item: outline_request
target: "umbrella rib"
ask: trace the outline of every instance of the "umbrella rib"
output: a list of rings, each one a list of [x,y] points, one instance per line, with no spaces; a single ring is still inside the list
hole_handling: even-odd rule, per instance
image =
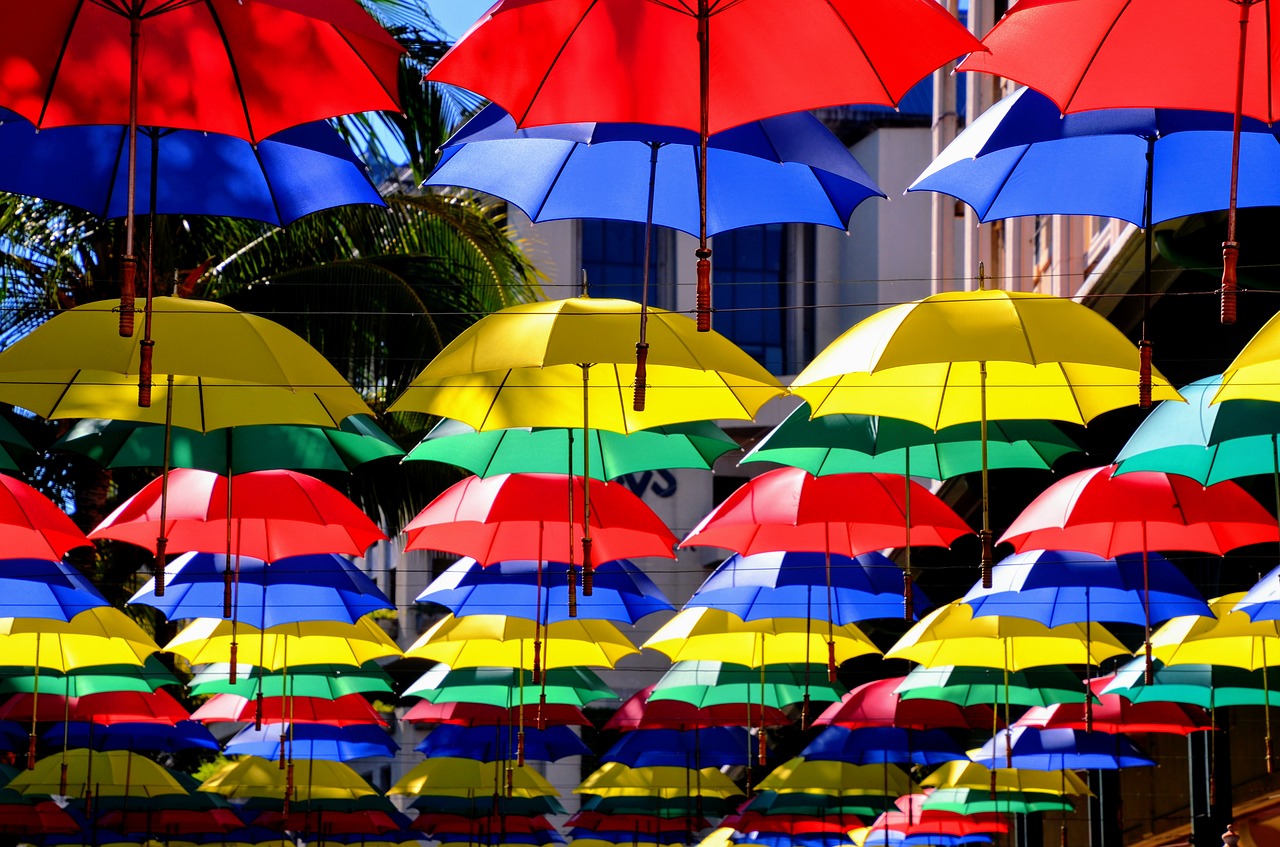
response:
[[[831,0],[827,0],[826,4],[839,21],[863,58],[889,103],[896,107],[897,101],[887,87],[876,64],[867,53],[860,40],[841,13],[833,7]]]
[[[204,4],[226,52],[228,62],[236,87],[236,91],[241,103],[246,125],[246,134],[249,140],[256,143],[257,139],[254,130],[253,123],[236,59],[222,23],[218,14],[213,5],[212,0],[205,0]]]
[[[372,73],[373,70],[368,61],[363,58],[363,53],[357,49],[343,31],[335,24],[331,24],[332,31],[346,44],[351,47],[353,52]],[[374,78],[377,80],[379,88],[386,94],[393,103],[399,103],[398,91],[393,91],[389,90],[382,80],[380,75],[373,73]]]
[[[578,149],[580,142],[571,142],[568,153],[563,157],[554,175],[550,180],[535,210],[531,208],[529,216],[531,221],[537,222],[541,220],[542,213],[555,187],[558,183],[572,157]]]
[[[55,62],[49,75],[49,83],[43,95],[38,119],[34,123],[37,128],[41,127],[48,109],[63,61],[66,55],[72,33],[75,29],[75,23],[80,16],[85,0],[78,0],[75,10],[71,16]]]
[[[272,184],[271,177],[262,159],[258,144],[251,144],[253,156],[259,167],[262,172],[263,179],[267,187],[267,192],[275,212],[277,224],[282,227],[286,225],[285,217],[280,207],[276,192]]]
[[[551,72],[557,65],[559,58],[567,48],[569,42],[591,12],[597,4],[598,0],[592,0],[565,36],[551,60],[546,64],[546,69],[538,83],[528,98],[520,116],[516,123],[518,127],[523,124],[546,83]]]
[[[1064,113],[1069,109],[1090,69],[1101,51],[1102,46],[1123,15],[1131,5],[1132,0],[1125,0],[1124,4],[1114,16],[1106,30],[1098,40],[1094,49],[1089,56],[1077,78],[1065,102],[1058,105]]]
[[[109,175],[108,188],[99,215],[104,221],[108,218],[121,163],[126,154],[125,149],[127,141],[127,128],[122,127]]]
[[[82,369],[77,369],[70,380],[66,382],[58,396],[50,407],[48,414],[43,417],[51,418],[55,415],[59,406],[69,391],[72,385],[74,385],[82,372]]]

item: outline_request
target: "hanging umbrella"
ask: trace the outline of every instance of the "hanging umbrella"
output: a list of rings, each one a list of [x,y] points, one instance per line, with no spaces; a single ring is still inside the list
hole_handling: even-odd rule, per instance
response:
[[[991,725],[994,716],[985,703],[995,702],[991,700],[965,708],[951,702],[914,699],[909,700],[895,692],[905,678],[897,677],[877,680],[857,686],[839,702],[827,708],[814,722],[816,726],[840,726],[853,729],[868,728],[895,728],[923,730],[945,727],[960,727],[974,729]]]
[[[1073,804],[1064,798],[1058,798],[1042,792],[1025,792],[1003,791],[997,792],[994,799],[987,789],[961,788],[937,788],[931,790],[921,805],[921,809],[935,809],[963,814],[993,812],[1008,814],[1033,814],[1039,812],[1070,812],[1074,810]]]
[[[709,608],[690,608],[679,613],[650,636],[641,646],[663,653],[674,662],[690,660],[719,661],[720,657],[731,656],[743,664],[757,668],[767,664],[786,663],[808,664],[809,657],[823,655],[834,649],[834,661],[838,663],[850,658],[881,652],[867,636],[852,624],[832,628],[828,636],[812,633],[809,620],[798,618],[764,618],[746,622],[726,612]]]
[[[28,795],[62,795],[83,798],[91,794],[102,796],[132,796],[142,798],[187,794],[186,789],[162,766],[143,756],[123,750],[98,751],[75,749],[39,760],[34,769],[21,772],[7,783],[6,787]]]
[[[936,809],[925,809],[924,804],[928,794],[921,793],[901,796],[895,802],[895,809],[887,811],[877,818],[869,828],[874,835],[888,831],[910,836],[938,836],[959,838],[969,836],[1007,833],[1009,829],[1008,818],[998,813],[972,813],[963,815]]]
[[[193,675],[187,684],[187,693],[193,696],[221,693],[231,693],[246,697],[254,697],[260,691],[267,697],[290,695],[333,699],[353,693],[392,693],[396,690],[392,679],[377,662],[372,660],[357,667],[332,663],[291,665],[286,669],[272,670],[248,664],[242,664],[237,672],[237,682],[228,682],[229,665],[222,663],[212,663],[193,668]]]
[[[343,419],[338,426],[271,425],[231,426],[208,432],[175,427],[170,429],[169,464],[173,467],[195,468],[224,474],[276,469],[350,471],[372,460],[404,456],[404,452],[365,414],[356,414]],[[51,445],[50,449],[81,454],[106,467],[163,467],[166,434],[162,426],[129,420],[82,419]]]
[[[1182,664],[1167,666],[1157,660],[1153,682],[1147,682],[1142,659],[1136,659],[1120,667],[1112,679],[1101,691],[1102,697],[1115,694],[1135,704],[1168,702],[1189,704],[1213,711],[1217,708],[1242,705],[1280,705],[1280,679],[1271,679],[1266,669],[1250,670],[1218,664]]]
[[[692,796],[727,798],[740,795],[742,791],[717,768],[709,767],[698,769],[670,766],[650,766],[630,767],[618,761],[606,762],[590,774],[574,790],[574,794],[592,794],[604,797],[652,797],[670,798]]]
[[[639,652],[627,637],[608,621],[573,619],[551,624],[540,629],[545,635],[541,655],[535,653],[536,623],[526,619],[501,615],[476,615],[460,618],[448,615],[421,635],[404,653],[405,657],[429,659],[457,668],[499,665],[537,670],[539,666],[546,669],[578,666],[613,667],[621,657]]]
[[[823,729],[811,742],[800,751],[800,756],[807,761],[841,761],[859,765],[892,763],[903,764],[935,765],[947,761],[968,758],[959,746],[946,732],[935,729],[917,730],[895,727],[868,727],[853,729],[833,724]]]
[[[13,424],[0,416],[0,470],[15,471],[19,470],[18,462],[33,452],[34,448],[23,434],[16,429]]]
[[[172,726],[191,718],[190,713],[178,700],[161,688],[154,691],[111,691],[70,697],[48,694],[38,699],[25,693],[18,693],[8,698],[0,711],[5,717],[18,720],[63,721],[83,721],[106,725],[121,723],[145,723]]]
[[[509,832],[522,834],[556,829],[543,815],[494,815],[479,817],[471,817],[460,815],[424,812],[413,820],[412,830],[430,835],[436,832],[447,833],[467,833],[480,836]]]
[[[334,727],[386,725],[386,720],[361,694],[351,694],[332,699],[308,697],[290,694],[286,696],[261,698],[260,712],[252,699],[234,694],[225,693],[214,695],[191,714],[191,719],[205,723],[254,721],[255,724],[318,724]],[[256,713],[261,715],[260,721],[255,718]]]
[[[981,763],[955,761],[944,764],[920,782],[923,787],[936,789],[961,788],[986,791],[990,788],[997,793],[1010,791],[1057,796],[1091,796],[1091,792],[1083,779],[1071,770],[1044,770],[1021,768],[989,768]]]
[[[708,146],[711,134],[768,116],[855,101],[894,105],[913,84],[946,62],[978,46],[945,10],[906,0],[869,12],[840,2],[788,7],[785,16],[769,5],[725,6],[702,0],[693,7],[638,6],[620,2],[576,2],[538,9],[514,2],[496,6],[429,72],[428,79],[465,86],[504,107],[521,127],[585,120],[648,123],[697,130],[701,154],[697,180],[699,204],[698,299],[699,328],[710,330],[710,250],[708,246]],[[793,59],[786,68],[758,74],[759,58],[781,42],[792,46]],[[490,70],[500,65],[511,71],[497,79]]]
[[[1086,696],[1086,690],[1077,674],[1064,665],[1047,665],[1006,672],[1002,668],[941,665],[932,667],[918,666],[908,673],[894,690],[905,701],[920,699],[946,701],[965,706],[997,703],[1006,695],[1012,705],[1031,706],[1045,706],[1057,703],[1082,703]]]
[[[93,608],[111,605],[95,586],[72,566],[58,560],[6,558],[0,561],[0,616],[45,618],[68,621],[80,612]]]
[[[615,692],[589,668],[575,666],[554,668],[545,671],[545,685],[534,684],[531,672],[507,667],[464,667],[453,669],[441,663],[426,673],[400,693],[402,697],[421,697],[432,703],[470,703],[506,707],[537,703],[570,705],[581,707],[600,700],[617,698]]]
[[[755,787],[761,791],[776,791],[780,793],[818,793],[833,794],[839,797],[884,797],[892,804],[891,798],[912,792],[918,788],[903,769],[891,764],[854,765],[837,761],[811,761],[800,758],[793,758],[778,767]]]
[[[444,725],[434,729],[415,749],[429,758],[446,757],[474,759],[483,762],[522,758],[541,761],[554,761],[570,756],[591,755],[591,751],[568,726],[548,726],[544,729],[530,727],[522,730],[524,746],[520,751],[518,734],[512,727],[492,726],[467,727]]]
[[[299,665],[326,663],[345,664],[358,667],[371,660],[400,655],[400,649],[376,622],[364,617],[353,624],[327,621],[306,621],[269,627],[264,631],[247,625],[241,626],[238,634],[233,637],[231,622],[214,618],[199,618],[190,623],[162,648],[180,656],[192,664],[204,664],[214,662],[234,662],[233,643],[243,647],[246,655],[257,657],[258,666],[273,670]]]
[[[249,726],[239,731],[226,742],[224,752],[229,755],[252,755],[268,760],[282,760],[286,737],[290,754],[296,759],[320,759],[343,762],[367,758],[393,758],[400,747],[381,727],[364,724],[341,726],[312,723],[284,723],[265,725],[259,729]]]
[[[0,540],[3,544],[6,556],[16,559],[37,559],[57,562],[69,549],[92,544],[70,518],[47,497],[26,483],[5,474],[0,474]]]
[[[599,757],[602,763],[618,762],[631,768],[660,766],[690,769],[728,765],[745,766],[750,764],[751,744],[747,729],[742,727],[725,726],[688,730],[666,729],[643,729],[626,733]]]
[[[1276,394],[1271,384],[1278,371],[1276,347],[1280,325],[1273,316],[1238,353],[1223,373],[1221,387],[1209,402],[1215,404],[1228,400],[1259,400],[1272,401],[1276,399]]]
[[[820,702],[838,701],[844,692],[843,686],[817,679],[823,667],[813,664],[773,662],[756,667],[713,660],[681,660],[675,662],[652,687],[647,701],[651,704],[667,701],[686,702],[698,709],[739,704],[754,704],[760,707],[781,709],[810,699]]]
[[[453,757],[438,757],[424,760],[403,776],[387,791],[388,795],[426,795],[473,798],[489,795],[497,797],[503,788],[500,780],[505,771],[508,781],[507,799],[545,796],[556,797],[560,793],[532,767],[516,765],[513,761],[483,762],[472,759]]]
[[[980,445],[989,441],[988,424],[990,420],[1023,420],[1033,408],[1037,418],[1084,424],[1104,412],[1139,402],[1133,387],[1139,383],[1138,351],[1118,329],[1097,313],[1071,300],[1033,293],[982,289],[974,291],[945,292],[878,312],[851,328],[824,349],[792,382],[791,391],[809,402],[814,414],[890,414],[937,429],[978,420]],[[994,559],[990,532],[988,462],[982,462],[982,564],[985,585]],[[1152,398],[1174,399],[1179,395],[1160,374],[1153,373]]]
[[[0,654],[5,656],[7,661],[32,667],[51,668],[60,672],[93,666],[129,664],[140,667],[150,655],[158,650],[156,643],[131,619],[113,607],[103,606],[89,609],[64,622],[52,619],[0,617]]]
[[[255,756],[247,756],[235,761],[228,761],[200,784],[199,790],[220,794],[232,800],[248,800],[256,798],[286,799],[301,801],[334,800],[357,800],[378,795],[376,791],[350,767],[342,763],[321,759],[296,759],[289,768],[282,769],[274,762]]]
[[[719,609],[747,620],[769,617],[807,617],[823,621],[830,613],[835,624],[842,625],[870,619],[900,617],[904,600],[902,569],[880,552],[866,552],[853,557],[837,554],[829,556],[831,605],[827,604],[828,557],[822,552],[772,551],[747,555],[735,554],[720,564],[687,601],[685,608],[706,607]],[[917,592],[917,605],[921,608],[931,605],[922,593]]]
[[[49,667],[14,665],[0,666],[0,693],[31,693],[37,681],[42,692],[63,696],[75,697],[110,691],[152,691],[164,686],[180,685],[181,681],[153,654],[145,658],[141,667],[136,664],[120,664],[94,665],[62,671]]]
[[[54,724],[41,736],[45,745],[55,745],[67,748],[87,748],[99,751],[122,750],[137,752],[175,753],[184,751],[203,750],[219,751],[220,745],[206,727],[197,722],[184,720],[173,724],[124,722],[108,724],[95,717],[93,722],[81,720]]]
[[[1166,733],[1184,735],[1213,728],[1209,714],[1202,708],[1185,704],[1153,701],[1134,703],[1117,693],[1100,695],[1090,717],[1093,730],[1109,733]],[[1054,728],[1087,729],[1084,710],[1080,704],[1061,703],[1030,708],[1016,723],[1019,725],[1048,729]],[[1091,681],[1091,687],[1095,692],[1105,690],[1114,679],[1114,674]]]
[[[872,817],[892,807],[892,798],[886,795],[861,793],[851,796],[844,793],[832,793],[828,787],[810,792],[799,791],[783,793],[773,790],[761,790],[738,810],[744,813],[757,813],[771,817],[782,815],[797,815],[822,818],[851,819],[850,824],[864,817]],[[899,769],[886,770],[870,774],[868,780],[884,773],[900,773]],[[848,768],[877,766],[856,766],[844,765]],[[886,790],[881,786],[878,791]]]
[[[1280,592],[1277,588],[1277,583],[1280,583],[1280,567],[1272,569],[1241,597],[1233,610],[1244,612],[1252,621],[1271,621],[1280,620]]]
[[[719,457],[738,448],[738,444],[715,424],[708,421],[677,423],[624,434],[601,429],[589,429],[586,436],[589,453],[585,468],[580,455],[569,447],[570,439],[581,438],[581,432],[561,427],[521,427],[480,431],[460,421],[444,419],[429,431],[422,441],[407,454],[405,461],[434,461],[458,466],[480,477],[516,472],[566,473],[582,477],[589,471],[593,478],[606,480],[649,470],[676,468],[710,469]]]
[[[566,563],[519,560],[500,561],[484,566],[469,557],[451,565],[415,598],[416,602],[442,605],[459,618],[474,614],[510,614],[551,623],[569,619],[568,602],[571,566]],[[652,613],[674,609],[661,590],[646,574],[627,559],[597,563],[594,568],[593,594],[576,601],[575,616],[631,624]]]
[[[156,596],[156,580],[149,580],[128,602],[156,607],[170,620],[216,617],[222,615],[226,572],[238,568],[237,595],[240,622],[258,628],[305,621],[326,620],[351,624],[374,610],[394,608],[370,577],[344,557],[328,553],[279,558],[269,565],[261,560],[243,555],[233,564],[226,555],[204,552],[187,552],[165,565],[165,596]]]
[[[604,725],[603,729],[624,732],[653,729],[673,729],[685,731],[723,726],[777,726],[791,724],[791,718],[779,708],[767,705],[762,708],[756,701],[701,707],[679,700],[649,700],[656,683],[641,690],[626,700]]]
[[[1046,771],[1065,770],[1112,770],[1130,767],[1154,766],[1155,762],[1136,748],[1122,735],[1073,729],[1041,729],[1029,726],[1014,726],[1010,731],[1000,733],[969,755],[972,760],[989,768],[998,767],[1002,761],[1006,767]]]

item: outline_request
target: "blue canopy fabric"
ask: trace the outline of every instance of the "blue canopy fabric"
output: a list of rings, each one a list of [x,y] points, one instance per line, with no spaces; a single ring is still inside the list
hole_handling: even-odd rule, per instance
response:
[[[282,739],[291,738],[286,747],[296,759],[319,759],[344,762],[364,758],[392,758],[397,754],[399,746],[384,729],[374,725],[331,726],[323,724],[299,723],[263,724],[259,730],[251,725],[241,730],[226,743],[225,750],[227,754],[254,755],[270,760],[280,760]]]
[[[841,761],[859,765],[888,763],[933,765],[954,760],[964,760],[968,758],[958,744],[945,731],[937,729],[915,730],[892,727],[872,727],[853,729],[832,725],[823,729],[799,754],[805,760],[824,760]]]
[[[228,135],[140,126],[137,154],[136,210],[145,215],[151,207],[150,180],[153,165],[157,166],[155,211],[160,214],[191,214],[246,218],[283,226],[315,211],[350,204],[385,205],[361,163],[337,132],[322,121],[290,128],[254,144]],[[33,125],[12,112],[0,109],[0,190],[52,200],[84,209],[105,220],[126,215],[127,127],[110,125],[58,127],[36,131]]]
[[[499,725],[467,727],[447,724],[436,727],[416,748],[428,758],[439,757],[468,758],[486,762],[517,759],[519,751],[518,731],[516,727]],[[531,760],[552,761],[571,756],[590,755],[591,751],[568,726],[547,726],[544,730],[532,725],[524,728],[524,757]]]
[[[1267,573],[1252,587],[1244,594],[1231,611],[1244,611],[1252,621],[1280,620],[1280,565]]]
[[[94,585],[72,566],[63,562],[34,559],[2,559],[0,563],[0,616],[50,619],[66,622],[81,612],[110,604]]]
[[[1083,769],[1096,770],[1112,770],[1130,767],[1154,766],[1155,762],[1146,756],[1123,735],[1074,729],[1041,729],[1016,725],[1007,731],[1001,730],[977,751],[971,751],[970,759],[992,769],[1009,767],[1039,770]],[[1007,753],[1012,750],[1011,760]]]
[[[745,728],[725,726],[683,731],[671,729],[643,729],[625,733],[599,758],[602,763],[617,761],[630,767],[666,766],[697,769],[725,765],[749,765],[756,749]]]
[[[467,187],[502,198],[522,209],[533,221],[585,218],[646,222],[652,154],[656,148],[657,159],[652,223],[699,235],[699,208],[697,186],[698,134],[689,130],[639,124],[569,124],[517,129],[514,120],[496,105],[489,105],[445,143],[439,165],[422,185]],[[848,150],[818,119],[807,113],[794,113],[747,124],[710,136],[707,158],[707,234],[760,224],[805,222],[845,229],[855,207],[868,197],[885,196]]]
[[[40,736],[43,743],[52,747],[87,748],[99,751],[125,750],[174,753],[193,750],[219,750],[218,741],[204,725],[197,721],[185,720],[172,724],[145,722],[121,722],[108,725],[81,721],[56,722]]]

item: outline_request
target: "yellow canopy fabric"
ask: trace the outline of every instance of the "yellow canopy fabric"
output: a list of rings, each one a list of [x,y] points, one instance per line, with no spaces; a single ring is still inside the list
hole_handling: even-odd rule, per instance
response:
[[[510,796],[524,798],[561,795],[543,776],[527,765],[521,766],[510,760],[483,762],[472,759],[449,757],[432,757],[421,762],[397,781],[388,791],[387,795],[437,795],[466,798],[489,796],[499,793],[505,794],[506,769],[510,768],[512,773],[512,792]]]
[[[494,666],[533,669],[535,624],[532,620],[504,615],[470,615],[460,618],[448,615],[419,637],[405,652],[405,658],[425,658],[441,662],[452,668]],[[540,641],[540,658],[543,669],[575,666],[614,667],[619,659],[640,652],[615,624],[602,620],[575,618],[543,626]]]
[[[104,606],[86,610],[64,623],[55,619],[12,617],[0,618],[0,652],[8,665],[23,665],[65,672],[81,668],[112,664],[143,665],[148,657],[160,649],[153,639],[119,609]]]
[[[260,656],[265,668],[272,671],[306,664],[342,664],[358,666],[375,659],[402,655],[399,647],[378,624],[365,617],[352,624],[333,621],[305,621],[267,627],[264,645],[261,630],[243,623],[237,624],[235,640],[238,646],[236,662],[258,664]],[[214,618],[197,618],[189,624],[162,649],[186,658],[191,664],[231,663],[232,626],[229,620]]]
[[[838,761],[809,761],[796,757],[779,766],[756,786],[759,791],[771,790],[781,793],[810,793],[840,796],[900,796],[917,792],[919,788],[902,768],[894,764],[879,764],[859,765]]]
[[[630,767],[617,761],[606,763],[586,777],[573,793],[612,797],[656,797],[667,799],[692,796],[727,798],[739,795],[743,792],[715,767],[696,769],[668,766]]]
[[[737,831],[730,827],[720,827],[713,830],[694,846],[696,847],[732,847]],[[579,844],[581,839],[574,839],[574,844]]]
[[[1184,616],[1168,620],[1151,635],[1152,656],[1167,666],[1182,664],[1211,664],[1255,670],[1280,664],[1280,621],[1270,620],[1253,622],[1244,611],[1231,611],[1246,592],[1238,592],[1211,599],[1209,603],[1215,617]]]
[[[255,798],[283,799],[288,783],[287,771],[274,762],[255,756],[246,756],[236,761],[228,762],[200,785],[199,790],[219,794],[233,800],[245,800]],[[340,762],[326,760],[294,759],[293,792],[290,799],[296,801],[323,800],[354,800],[379,793],[350,767]]]
[[[1223,373],[1221,384],[1210,403],[1218,403],[1226,400],[1247,399],[1274,401],[1280,400],[1280,316],[1273,316],[1240,351]]]
[[[996,768],[995,790],[1000,792],[1011,791],[1077,796],[1092,796],[1087,784],[1071,770],[1050,771]],[[944,763],[930,775],[921,781],[921,786],[927,788],[965,788],[984,791],[991,790],[991,769],[975,762],[957,760]]]
[[[1100,314],[1073,301],[1043,294],[989,290],[945,292],[883,310],[853,326],[822,351],[792,382],[790,391],[810,402],[814,416],[836,413],[884,415],[915,421],[934,429],[980,420],[983,394],[979,363],[986,363],[985,396],[987,420],[1050,419],[1084,424],[1103,412],[1138,403],[1139,352],[1134,344]],[[1153,399],[1182,399],[1166,378],[1153,370]]]
[[[698,607],[682,610],[643,643],[641,647],[658,651],[675,661],[698,660],[718,661],[723,660],[754,667],[782,663],[825,663],[828,658],[828,627],[826,622],[800,618],[765,618],[749,621],[719,609]],[[832,631],[837,663],[853,657],[880,652],[866,635],[853,624],[834,627]]]
[[[26,795],[42,795],[61,794],[81,798],[90,790],[97,796],[124,796],[140,798],[188,794],[187,790],[163,767],[152,760],[125,750],[99,751],[78,748],[50,756],[37,761],[33,769],[21,771],[5,786]],[[67,767],[64,792],[61,770],[64,761]]]
[[[630,300],[577,297],[513,306],[480,319],[441,351],[391,406],[389,411],[418,411],[459,419],[479,430],[524,426],[573,427],[584,425],[584,364],[589,365],[585,388],[590,427],[624,433],[666,424],[709,419],[751,419],[767,401],[784,393],[780,381],[719,333],[698,333],[693,319],[650,306],[648,313],[647,401],[643,413],[632,409],[640,305]]]
[[[1098,664],[1111,657],[1129,654],[1129,650],[1100,624],[1066,624],[1051,628],[1032,620],[1005,616],[982,616],[975,619],[969,607],[957,600],[934,610],[914,624],[885,654],[885,658],[909,659],[927,667],[951,665],[1003,668],[1015,671],[1038,666],[1061,664]]]
[[[300,336],[272,321],[213,302],[159,296],[153,299],[153,405],[138,407],[137,392],[141,330],[128,339],[118,336],[118,300],[99,301],[62,312],[0,353],[0,400],[26,408],[45,418],[102,418],[164,423],[168,375],[174,375],[173,425],[204,432],[226,426],[275,423],[336,426],[349,415],[373,413],[337,370]]]

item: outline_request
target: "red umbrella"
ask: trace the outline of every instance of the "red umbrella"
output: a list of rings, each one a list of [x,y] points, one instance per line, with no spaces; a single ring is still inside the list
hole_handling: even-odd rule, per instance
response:
[[[97,825],[114,831],[176,835],[191,833],[228,833],[244,827],[246,823],[230,808],[190,809],[156,808],[146,810],[122,809],[107,811],[97,819]]]
[[[0,55],[7,57],[0,70],[0,101],[41,128],[75,124],[129,125],[128,205],[121,299],[121,335],[132,335],[134,284],[134,209],[137,125],[227,133],[255,142],[285,128],[311,121],[365,110],[400,109],[397,96],[399,59],[404,50],[353,0],[99,0],[52,0],[41,4],[0,3]],[[150,345],[144,343],[145,373],[148,378]]]
[[[290,722],[295,723],[314,723],[336,726],[375,724],[386,725],[386,719],[376,711],[362,695],[357,693],[342,696],[332,700],[308,696],[266,697],[261,699],[261,722],[271,724]],[[220,693],[212,697],[191,714],[191,719],[205,723],[228,722],[253,722],[257,713],[257,700],[230,693]]]
[[[1221,556],[1237,547],[1280,540],[1276,519],[1236,483],[1228,480],[1206,487],[1191,478],[1154,471],[1133,472],[1114,476],[1115,464],[1077,472],[1054,483],[1027,506],[999,540],[1012,543],[1018,553],[1036,548],[1081,551],[1109,558],[1128,553],[1144,553],[1144,582],[1146,578],[1146,553],[1153,550],[1197,551]],[[1148,685],[1152,676],[1149,605],[1144,598]]]
[[[794,836],[824,833],[847,833],[851,827],[850,823],[845,819],[822,817],[800,814],[766,814],[751,810],[728,816],[721,821],[720,825],[744,833],[754,831],[779,832]]]
[[[572,725],[587,726],[592,724],[579,707],[568,704],[527,705],[523,707],[525,714],[522,722],[518,713],[522,707],[505,707],[487,704],[455,702],[437,704],[422,699],[408,710],[403,719],[412,723],[437,723],[471,727],[496,725],[513,726],[538,722],[538,714],[541,709],[541,722],[545,725]]]
[[[263,811],[254,818],[253,824],[277,831],[287,831],[297,833],[321,833],[334,835],[386,834],[400,831],[401,827],[387,812],[379,810],[364,810],[344,811],[327,809],[318,806],[314,811],[294,812],[286,814],[281,811]]]
[[[687,817],[667,818],[656,815],[635,813],[613,814],[595,811],[586,810],[574,813],[565,822],[566,828],[579,827],[595,831],[623,831],[634,832],[644,835],[678,832],[688,832],[692,827],[695,831],[709,827],[710,823],[702,819],[694,821],[695,826],[691,827]]]
[[[118,723],[158,723],[171,725],[193,718],[184,706],[171,695],[162,689],[149,692],[120,691],[98,693],[69,698],[57,695],[44,694],[37,697],[30,693],[14,694],[0,706],[0,718],[23,721],[34,719],[40,721],[87,721],[107,725]]]
[[[1214,729],[1212,720],[1207,711],[1197,706],[1183,703],[1154,701],[1135,704],[1117,694],[1098,694],[1115,678],[1113,674],[1089,680],[1089,684],[1099,701],[1092,706],[1091,726],[1083,703],[1064,703],[1030,708],[1014,725],[1047,728],[1091,729],[1108,733],[1165,733],[1187,735],[1194,732]]]
[[[1234,323],[1236,315],[1236,208],[1241,115],[1249,115],[1270,124],[1280,118],[1280,68],[1273,60],[1280,47],[1280,34],[1271,25],[1268,5],[1252,27],[1248,26],[1250,9],[1258,0],[1239,2],[1191,0],[1035,0],[1017,3],[982,40],[991,53],[972,53],[958,69],[982,71],[1027,84],[1051,98],[1065,112],[1107,108],[1164,108],[1235,112],[1231,174],[1227,200],[1227,236],[1223,246],[1222,323]],[[1185,62],[1170,57],[1191,57]]]
[[[603,727],[604,730],[615,730],[623,732],[646,729],[673,729],[684,731],[721,726],[778,726],[789,725],[793,722],[782,709],[756,704],[724,704],[698,708],[687,702],[672,700],[648,701],[655,685],[650,685],[628,698]]]
[[[815,726],[833,725],[853,729],[873,727],[893,727],[918,730],[951,727],[980,729],[992,727],[996,719],[994,711],[985,705],[961,706],[951,702],[919,699],[903,699],[894,691],[906,677],[895,677],[870,682],[853,689],[838,702],[831,705],[813,722]]]
[[[23,803],[0,803],[0,829],[6,832],[21,835],[39,835],[59,833],[69,834],[82,832],[82,828],[78,822],[52,800],[45,800],[33,804]]]
[[[500,833],[507,834],[525,834],[542,831],[551,831],[556,828],[544,816],[508,815],[489,815],[478,817],[467,817],[462,815],[424,812],[415,819],[411,828],[429,835],[437,833],[465,834],[484,836]]]
[[[71,548],[91,545],[89,539],[51,500],[28,484],[8,475],[0,475],[0,542],[6,558],[25,558],[58,561]]]
[[[678,3],[625,0],[564,0],[554,3],[502,0],[433,67],[427,79],[466,87],[500,104],[522,127],[584,121],[646,123],[684,127],[701,133],[698,184],[702,224],[699,245],[697,306],[699,330],[710,330],[710,254],[706,234],[706,144],[710,134],[765,117],[819,107],[855,103],[896,104],[912,85],[945,63],[982,46],[934,0],[895,0],[870,4],[851,0],[700,0]],[[787,62],[773,61],[779,44],[787,45]]]

